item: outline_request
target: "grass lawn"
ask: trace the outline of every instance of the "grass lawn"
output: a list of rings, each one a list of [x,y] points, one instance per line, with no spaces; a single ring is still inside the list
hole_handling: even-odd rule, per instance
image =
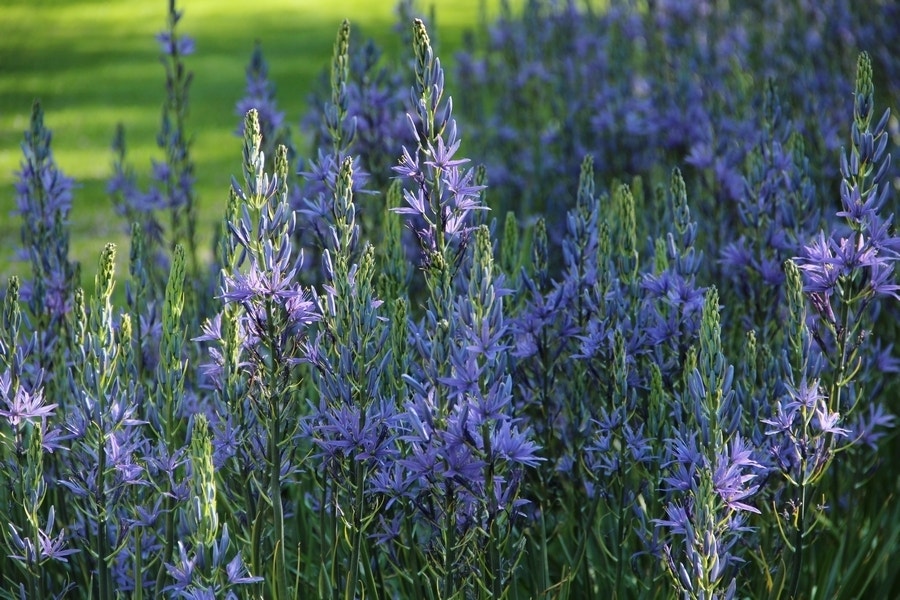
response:
[[[115,215],[105,189],[111,162],[110,144],[117,122],[124,123],[130,164],[144,177],[149,170],[151,158],[160,156],[155,143],[164,95],[164,73],[154,35],[165,27],[168,0],[5,0],[0,6],[0,256],[0,277],[23,270],[27,265],[11,263],[13,248],[18,245],[20,220],[12,214],[15,204],[13,184],[21,159],[20,145],[29,122],[33,100],[39,99],[45,110],[45,124],[53,130],[53,153],[63,172],[77,180],[71,217],[73,258],[83,263],[84,277],[92,279],[99,253],[107,240],[126,244],[121,220]],[[220,217],[231,175],[239,172],[241,145],[234,132],[238,119],[234,106],[245,90],[245,69],[255,40],[260,40],[278,90],[279,105],[296,131],[312,83],[329,63],[334,38],[341,20],[347,17],[362,36],[374,38],[392,59],[400,56],[400,37],[395,31],[394,0],[260,0],[251,3],[228,0],[180,0],[177,7],[185,13],[178,30],[195,38],[198,49],[186,62],[194,74],[190,103],[189,129],[192,134],[202,239],[207,241]],[[477,25],[483,3],[488,16],[497,12],[500,0],[433,0],[437,16],[436,35],[438,54],[448,60],[459,46],[463,31]],[[120,246],[120,271],[127,256],[127,245]]]

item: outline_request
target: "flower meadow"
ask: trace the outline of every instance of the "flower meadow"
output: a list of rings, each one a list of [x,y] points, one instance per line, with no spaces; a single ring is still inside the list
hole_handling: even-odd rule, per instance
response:
[[[128,251],[107,244],[95,267],[71,262],[67,223],[76,184],[57,167],[40,103],[35,103],[15,190],[19,256],[31,268],[0,287],[0,598],[572,598],[888,598],[900,595],[897,353],[900,240],[892,220],[899,174],[890,157],[899,129],[889,108],[900,96],[900,60],[893,52],[900,19],[895,2],[610,0],[609,5],[533,0],[480,25],[447,73],[438,53],[439,14],[424,18],[408,0],[396,10],[405,55],[393,62],[345,21],[336,34],[332,63],[299,123],[312,148],[301,148],[269,78],[263,39],[250,54],[245,97],[236,106],[234,175],[211,251],[199,246],[189,110],[193,40],[179,29],[181,13],[172,0],[160,43],[166,99],[146,186],[128,159],[125,126],[112,133],[110,207],[130,233]],[[81,288],[82,270],[95,275],[93,286]]]

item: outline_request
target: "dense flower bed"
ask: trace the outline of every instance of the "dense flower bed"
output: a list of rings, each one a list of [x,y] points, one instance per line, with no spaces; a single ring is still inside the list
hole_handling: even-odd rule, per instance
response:
[[[529,0],[519,16],[506,8],[457,58],[459,90],[455,105],[424,23],[406,1],[398,8],[411,59],[392,66],[372,44],[358,43],[346,21],[337,34],[329,80],[304,121],[314,140],[313,157],[294,147],[259,45],[247,69],[247,96],[237,107],[242,150],[210,268],[198,247],[188,118],[190,38],[181,34],[174,1],[161,42],[168,91],[150,189],[141,189],[126,156],[124,129],[115,135],[111,199],[131,232],[127,278],[115,281],[116,247],[104,249],[92,291],[80,289],[80,267],[69,260],[67,222],[74,184],[56,166],[40,106],[36,103],[16,189],[23,257],[32,275],[5,285],[0,333],[0,597],[360,598],[889,597],[897,591],[896,553],[900,528],[895,426],[898,361],[893,352],[900,289],[893,269],[900,253],[892,212],[897,178],[888,152],[897,125],[875,91],[896,100],[899,63],[888,45],[899,22],[892,3],[804,2],[612,1],[603,11],[573,3]]]

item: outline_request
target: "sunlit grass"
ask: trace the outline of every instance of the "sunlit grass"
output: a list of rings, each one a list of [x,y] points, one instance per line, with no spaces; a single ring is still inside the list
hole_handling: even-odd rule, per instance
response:
[[[164,94],[164,76],[154,35],[165,27],[167,0],[50,1],[46,0],[6,0],[0,8],[0,156],[0,277],[24,267],[10,263],[13,248],[18,242],[19,218],[10,215],[15,205],[13,183],[21,158],[20,145],[36,98],[44,105],[46,124],[53,130],[53,152],[61,169],[78,182],[71,217],[73,258],[85,265],[85,277],[91,276],[100,251],[107,240],[127,244],[120,220],[114,216],[105,188],[112,158],[109,147],[117,122],[125,125],[129,160],[145,181],[151,158],[160,156],[155,144]],[[190,101],[189,131],[192,135],[202,240],[209,240],[220,217],[231,175],[239,168],[240,142],[233,132],[239,119],[233,108],[245,89],[245,68],[255,41],[260,39],[278,90],[279,103],[296,133],[312,85],[331,57],[334,36],[341,21],[346,17],[365,38],[373,37],[393,60],[401,55],[401,37],[395,30],[395,3],[357,0],[270,0],[250,3],[219,0],[182,0],[177,6],[185,12],[179,30],[197,39],[197,53],[186,60],[194,75]],[[498,11],[499,0],[432,1],[437,17],[433,29],[439,52],[448,61],[460,44],[465,29],[475,27],[484,8],[489,16]]]

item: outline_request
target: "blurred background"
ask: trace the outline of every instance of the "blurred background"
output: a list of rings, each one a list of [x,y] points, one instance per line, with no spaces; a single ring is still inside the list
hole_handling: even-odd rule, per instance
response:
[[[20,169],[23,134],[28,127],[34,100],[42,102],[46,124],[53,132],[52,150],[61,171],[76,181],[71,216],[72,258],[82,264],[85,277],[92,277],[101,249],[108,240],[127,244],[122,220],[115,215],[106,188],[113,156],[110,147],[118,123],[125,125],[127,158],[142,185],[148,181],[152,158],[162,158],[156,144],[165,94],[165,74],[155,36],[166,28],[168,0],[5,0],[0,3],[0,278],[25,271],[27,263],[14,263],[13,250],[19,241],[20,220],[15,214],[14,173]],[[220,221],[232,174],[239,174],[242,142],[234,133],[240,120],[234,107],[245,91],[246,68],[256,41],[260,41],[283,110],[299,152],[307,153],[309,144],[299,125],[315,82],[330,64],[335,35],[342,20],[348,18],[360,40],[374,39],[385,52],[385,61],[405,60],[410,56],[398,27],[397,3],[391,0],[259,0],[252,2],[225,0],[180,0],[176,5],[184,14],[177,31],[196,40],[195,52],[184,60],[194,75],[189,101],[188,131],[193,135],[192,145],[202,242],[211,239],[214,224]],[[435,21],[429,24],[439,56],[449,65],[465,34],[499,11],[500,0],[435,0],[422,6],[434,11]]]

